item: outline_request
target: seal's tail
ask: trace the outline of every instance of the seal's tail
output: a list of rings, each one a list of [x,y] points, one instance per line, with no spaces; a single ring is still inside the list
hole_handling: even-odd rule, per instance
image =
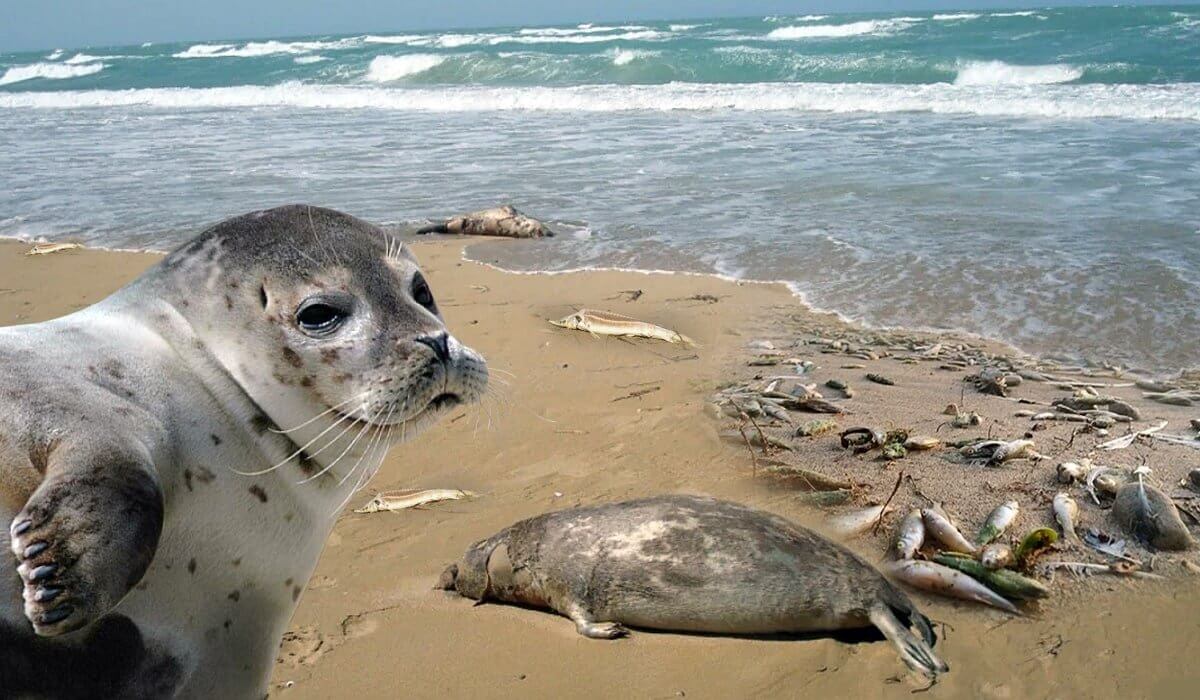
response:
[[[445,234],[449,232],[447,223],[443,222],[444,223],[430,225],[419,228],[416,232],[418,235],[433,234]]]
[[[906,606],[899,601],[894,605],[881,600],[873,606],[869,613],[869,619],[896,647],[903,661],[912,669],[933,680],[940,674],[949,671],[949,666],[936,655],[933,649],[936,638],[928,619],[905,600]],[[920,638],[912,633],[910,627],[915,627],[920,634]],[[901,619],[908,621],[907,626]]]

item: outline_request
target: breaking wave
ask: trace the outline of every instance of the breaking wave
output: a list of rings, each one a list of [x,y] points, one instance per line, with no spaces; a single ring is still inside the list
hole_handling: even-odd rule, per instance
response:
[[[1042,85],[1071,82],[1083,77],[1083,69],[1064,64],[1042,65],[1013,65],[998,61],[976,61],[962,64],[954,81],[956,85],[964,86],[991,85]]]
[[[445,61],[445,57],[431,54],[413,54],[400,56],[379,56],[373,59],[368,68],[366,77],[368,81],[379,83],[391,82],[432,69]]]
[[[6,70],[3,76],[0,76],[0,85],[7,85],[36,79],[53,80],[69,79],[91,75],[98,73],[104,69],[105,65],[101,63],[87,63],[70,65],[63,63],[38,63],[29,65],[12,67]]]

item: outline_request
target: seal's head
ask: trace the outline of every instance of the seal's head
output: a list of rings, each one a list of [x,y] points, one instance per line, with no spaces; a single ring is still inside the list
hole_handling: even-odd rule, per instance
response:
[[[167,281],[168,293],[201,342],[274,423],[290,433],[294,426],[309,425],[290,436],[301,446],[328,428],[324,438],[305,451],[318,462],[327,462],[344,449],[339,444],[317,459],[316,448],[334,442],[334,436],[361,434],[356,426],[388,429],[389,438],[411,438],[453,407],[481,399],[489,376],[484,358],[449,334],[427,281],[407,248],[376,226],[346,214],[317,207],[293,205],[242,215],[215,225],[164,260],[159,277]]]

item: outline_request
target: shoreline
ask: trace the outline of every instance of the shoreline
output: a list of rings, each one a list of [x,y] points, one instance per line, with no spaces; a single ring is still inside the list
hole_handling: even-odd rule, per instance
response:
[[[442,568],[473,542],[519,519],[554,509],[661,493],[699,493],[745,502],[823,531],[828,513],[802,503],[797,493],[758,475],[744,445],[720,439],[722,425],[704,412],[715,391],[732,381],[791,368],[748,366],[749,344],[772,335],[798,343],[802,325],[872,335],[808,310],[779,285],[733,283],[709,277],[608,272],[549,275],[510,274],[461,257],[472,239],[417,241],[413,246],[452,331],[506,373],[496,371],[495,395],[481,406],[460,410],[412,442],[395,447],[374,482],[352,500],[338,522],[283,643],[273,682],[273,697],[310,698],[376,693],[402,682],[410,697],[482,696],[565,697],[611,693],[634,697],[735,697],[804,693],[906,697],[923,686],[909,678],[888,644],[705,637],[640,631],[617,643],[582,639],[564,617],[508,606],[480,605],[431,589]],[[1200,682],[1200,672],[1186,662],[1200,654],[1200,621],[1194,616],[1200,581],[1164,556],[1154,569],[1169,576],[1165,582],[1135,582],[1121,577],[1055,577],[1052,597],[1018,617],[904,588],[940,628],[939,652],[953,668],[931,691],[946,697],[1053,697],[1073,694],[1183,696]],[[900,469],[914,477],[913,489],[938,500],[972,529],[993,505],[1016,492],[1021,502],[1020,532],[1052,521],[1046,498],[1060,487],[1046,479],[1054,461],[985,470],[926,453],[888,464],[840,449],[835,434],[793,441],[798,464],[862,484],[858,504],[886,499]],[[159,257],[79,250],[28,259],[19,246],[0,243],[0,287],[0,324],[43,320],[100,300]],[[943,405],[959,400],[963,375],[905,361],[898,355],[866,361],[848,377],[858,391],[843,425],[876,424],[935,433]],[[611,309],[670,327],[698,339],[695,350],[648,342],[625,342],[552,328],[545,321],[570,312],[575,305]],[[378,490],[412,488],[468,488],[481,497],[397,513],[353,514]],[[1011,415],[1016,406],[1002,398],[966,393],[969,408],[981,412],[997,435],[1016,436],[1029,422]],[[1115,454],[1125,463],[1145,456],[1164,479],[1196,461],[1195,453],[1179,446],[1152,446]],[[843,543],[872,563],[880,564],[899,511],[885,521],[886,531]],[[789,348],[818,363],[810,382],[845,373],[845,355],[825,354],[806,344]],[[1066,424],[1035,433],[1051,455],[1072,437]],[[1081,502],[1085,524],[1115,532],[1100,512]],[[881,386],[862,381],[866,371],[886,373],[897,385]],[[1032,383],[1019,395],[1049,396],[1054,388]],[[918,495],[905,487],[895,503],[902,512]],[[1173,430],[1188,410],[1167,407]],[[622,290],[643,289],[639,301],[624,301]],[[716,304],[693,300],[695,295],[712,295]]]

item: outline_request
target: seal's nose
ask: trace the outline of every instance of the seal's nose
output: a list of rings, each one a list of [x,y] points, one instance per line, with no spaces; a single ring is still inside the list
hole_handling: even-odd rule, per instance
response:
[[[414,340],[431,348],[437,358],[444,363],[448,363],[450,359],[449,340],[449,336],[447,332],[443,332],[434,335],[418,337]]]

